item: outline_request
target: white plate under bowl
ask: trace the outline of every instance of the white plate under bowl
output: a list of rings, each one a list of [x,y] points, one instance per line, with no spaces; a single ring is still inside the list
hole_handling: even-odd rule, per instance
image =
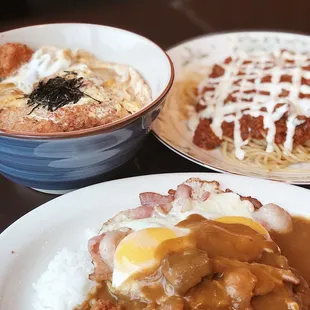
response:
[[[278,204],[294,215],[310,216],[310,209],[306,202],[310,202],[310,191],[305,189],[277,182],[230,175],[211,173],[180,173],[176,174],[152,175],[112,181],[95,185],[69,193],[53,200],[32,211],[14,223],[0,235],[0,309],[15,310],[32,310],[32,304],[34,297],[34,291],[31,284],[37,281],[41,273],[45,271],[48,263],[55,255],[57,251],[65,247],[75,251],[84,239],[84,231],[88,228],[99,229],[102,223],[121,210],[137,207],[139,203],[139,193],[145,191],[152,191],[162,193],[167,193],[168,189],[173,188],[191,177],[199,177],[205,180],[216,180],[220,182],[222,188],[229,188],[243,195],[256,197],[263,203],[273,202]]]
[[[227,57],[233,55],[237,49],[249,52],[252,50],[258,51],[262,50],[271,52],[275,50],[284,49],[296,51],[309,51],[310,41],[310,36],[277,32],[233,32],[228,33],[209,35],[204,36],[184,42],[170,49],[168,53],[172,60],[175,67],[175,81],[181,80],[186,70],[194,69],[200,66],[209,66],[215,63],[223,61]],[[272,171],[270,172],[256,166],[225,159],[219,150],[206,151],[196,146],[192,141],[192,134],[187,126],[177,101],[165,103],[165,106],[157,119],[153,125],[153,131],[156,137],[168,147],[180,155],[198,164],[216,171],[263,178],[296,184],[310,184],[310,163],[294,165],[281,170]]]

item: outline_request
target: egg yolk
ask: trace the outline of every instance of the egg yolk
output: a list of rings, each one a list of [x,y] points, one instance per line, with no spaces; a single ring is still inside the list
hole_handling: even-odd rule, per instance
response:
[[[125,260],[130,263],[136,265],[144,265],[153,261],[155,257],[155,253],[159,245],[163,242],[170,239],[177,238],[178,234],[174,231],[168,228],[163,228],[158,227],[154,228],[149,228],[137,231],[132,233],[123,239],[117,248],[115,254],[115,260],[120,263]]]
[[[251,228],[260,234],[265,235],[263,236],[269,237],[269,234],[267,230],[259,223],[249,218],[236,216],[224,216],[226,217],[221,217],[216,219],[217,223],[218,222],[229,224],[241,224],[247,226]]]
[[[171,251],[176,251],[184,248],[190,245],[191,239],[188,238],[189,232],[187,229],[178,228],[154,227],[139,230],[131,233],[122,240],[117,247],[114,256],[114,267],[112,279],[112,287],[119,287],[133,275],[143,271],[150,272],[159,266],[162,259]]]

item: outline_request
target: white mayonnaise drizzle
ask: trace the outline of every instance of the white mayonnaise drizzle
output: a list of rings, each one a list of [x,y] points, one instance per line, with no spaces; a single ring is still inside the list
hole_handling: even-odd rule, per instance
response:
[[[16,87],[26,94],[30,94],[32,92],[34,85],[38,82],[43,78],[50,76],[60,71],[68,69],[71,64],[71,60],[66,54],[66,50],[54,47],[42,47],[35,52],[29,62],[25,64],[18,70],[17,74],[13,76],[6,79],[3,83],[12,83],[16,85]]]
[[[221,126],[223,122],[234,122],[234,136],[235,154],[238,159],[243,160],[245,153],[242,147],[248,144],[248,140],[243,141],[240,129],[240,120],[243,115],[250,115],[253,117],[263,116],[264,128],[268,130],[266,138],[267,145],[266,152],[273,152],[275,139],[276,129],[275,122],[281,119],[288,112],[287,127],[287,133],[284,147],[286,152],[291,152],[293,147],[293,139],[296,127],[305,121],[299,120],[296,116],[303,116],[310,117],[310,99],[306,98],[300,99],[299,94],[310,94],[310,86],[301,84],[302,77],[310,80],[310,72],[301,68],[310,65],[310,55],[300,54],[293,54],[287,51],[279,52],[281,51],[270,54],[265,52],[248,55],[244,53],[238,55],[228,64],[220,64],[225,70],[224,75],[218,78],[213,78],[209,77],[201,82],[198,89],[199,99],[199,104],[207,106],[199,114],[199,118],[212,118],[211,128],[217,137],[222,138],[223,134]],[[280,82],[282,75],[288,75],[292,77],[292,83],[286,82]],[[224,104],[225,99],[235,91],[237,92],[232,95],[236,98],[236,102],[228,102]],[[271,75],[271,82],[263,83],[261,78]],[[197,116],[190,120],[189,127],[191,128],[193,124],[197,124]],[[289,91],[289,95],[284,98],[280,96],[283,90]],[[215,87],[214,91],[204,91],[204,87]],[[263,91],[268,91],[271,95],[264,95],[259,93]],[[251,60],[251,63],[243,64],[244,60]],[[245,75],[237,75],[239,71],[245,72]],[[237,80],[241,80],[239,86],[234,84]],[[255,94],[246,92],[255,90]],[[288,60],[294,60],[293,64],[288,62]],[[253,79],[254,83],[250,82],[249,79]],[[251,102],[246,102],[250,99],[254,100]],[[263,107],[267,111],[261,111]],[[283,104],[280,106],[276,107],[277,104]]]

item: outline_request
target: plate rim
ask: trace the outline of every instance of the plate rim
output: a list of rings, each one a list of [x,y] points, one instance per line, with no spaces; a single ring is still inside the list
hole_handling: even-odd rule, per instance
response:
[[[178,149],[174,146],[170,144],[163,138],[156,134],[154,130],[152,128],[152,133],[155,137],[157,139],[166,147],[178,155],[200,166],[211,170],[215,172],[209,172],[211,173],[221,173],[227,175],[232,175],[237,176],[264,180],[277,182],[289,185],[310,185],[310,180],[308,181],[297,180],[295,181],[286,180],[286,181],[280,178],[265,176],[267,177],[261,176],[257,176],[257,177],[249,175],[242,174],[240,173],[222,169],[216,167],[210,164],[207,164]]]
[[[186,43],[204,38],[208,37],[225,35],[230,34],[239,34],[246,33],[261,34],[265,33],[267,34],[274,33],[288,35],[294,35],[304,37],[309,37],[310,39],[310,34],[309,34],[305,32],[292,31],[292,32],[288,31],[284,31],[275,29],[243,29],[245,30],[239,29],[241,30],[227,30],[212,32],[195,36],[181,41],[172,45],[165,49],[165,52],[168,53],[173,49],[177,47]]]

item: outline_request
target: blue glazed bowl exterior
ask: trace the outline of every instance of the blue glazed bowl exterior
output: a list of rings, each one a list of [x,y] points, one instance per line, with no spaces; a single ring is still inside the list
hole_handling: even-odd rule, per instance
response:
[[[17,183],[30,187],[42,190],[62,191],[76,189],[96,182],[96,178],[104,175],[119,167],[134,156],[146,135],[150,130],[151,124],[159,114],[164,98],[158,104],[150,109],[142,116],[130,123],[122,127],[109,132],[100,132],[84,136],[72,138],[63,138],[47,139],[20,137],[0,136],[0,172],[6,177]]]

